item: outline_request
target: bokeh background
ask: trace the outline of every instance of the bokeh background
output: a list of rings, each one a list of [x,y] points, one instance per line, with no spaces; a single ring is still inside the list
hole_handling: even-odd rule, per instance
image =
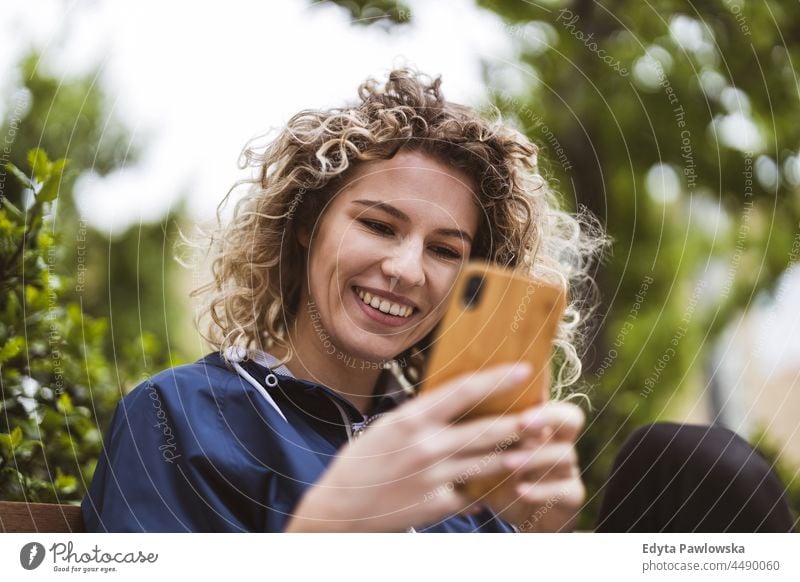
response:
[[[237,157],[248,140],[267,140],[295,111],[354,101],[359,82],[406,64],[441,77],[447,98],[502,115],[541,146],[542,170],[569,209],[593,211],[614,242],[594,273],[601,301],[581,345],[585,373],[576,390],[590,395],[587,425],[578,445],[588,494],[580,525],[590,529],[614,454],[634,427],[657,420],[718,423],[739,432],[773,462],[790,494],[794,511],[800,510],[800,390],[800,307],[800,80],[800,4],[795,0],[600,0],[402,2],[353,0],[207,3],[93,0],[32,0],[5,4],[0,15],[0,389],[0,499],[76,503],[84,496],[116,401],[148,375],[208,353],[193,327],[188,291],[208,276],[201,269],[184,267],[180,236],[214,220],[217,205],[241,175]]]

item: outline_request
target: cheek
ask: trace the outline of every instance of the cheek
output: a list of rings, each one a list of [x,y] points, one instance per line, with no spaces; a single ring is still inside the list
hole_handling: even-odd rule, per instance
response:
[[[317,285],[328,285],[330,281],[330,276],[340,269],[344,259],[349,255],[350,247],[347,234],[336,224],[323,224],[318,231],[312,244],[309,278]]]
[[[338,241],[336,247],[331,247],[331,253],[330,260],[338,266],[340,278],[354,275],[353,270],[357,271],[379,263],[389,251],[381,240],[366,236],[358,231],[357,227],[353,226],[344,232]]]
[[[430,325],[431,328],[443,318],[447,309],[450,296],[451,295],[459,269],[443,269],[442,275],[431,282],[428,298],[430,302],[431,311],[426,319],[426,324]]]
[[[334,236],[329,235],[326,239],[324,245],[320,245],[316,250],[315,258],[310,275],[313,287],[316,291],[316,295],[321,301],[324,296],[334,301],[339,305],[344,301],[342,294],[351,292],[346,287],[373,266],[379,263],[380,249],[377,244],[370,244],[352,228],[343,229]]]

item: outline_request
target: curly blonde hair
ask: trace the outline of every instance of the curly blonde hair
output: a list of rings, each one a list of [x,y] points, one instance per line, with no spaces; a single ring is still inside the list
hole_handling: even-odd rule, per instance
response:
[[[360,162],[389,159],[402,149],[427,154],[462,171],[473,180],[484,212],[470,258],[481,258],[562,285],[569,293],[568,306],[556,335],[555,396],[580,377],[581,362],[576,349],[579,328],[586,319],[589,303],[579,299],[587,282],[590,260],[602,242],[595,221],[563,211],[538,170],[536,145],[500,119],[488,121],[468,107],[444,100],[440,78],[433,79],[409,68],[391,71],[384,85],[371,78],[359,87],[359,101],[352,106],[323,110],[303,110],[294,116],[267,146],[247,145],[242,154],[242,168],[256,168],[253,178],[237,182],[219,206],[216,227],[206,251],[212,256],[212,280],[191,292],[208,299],[195,321],[203,337],[224,356],[229,346],[267,350],[275,344],[285,350],[284,363],[292,358],[293,350],[287,339],[288,326],[297,315],[306,250],[298,241],[298,228],[313,228],[332,196],[344,186]],[[418,381],[432,334],[398,356],[409,364],[391,369],[405,385]],[[232,219],[224,226],[219,214],[235,188],[246,184],[248,192],[236,203]],[[206,334],[202,330],[203,316],[210,316]]]

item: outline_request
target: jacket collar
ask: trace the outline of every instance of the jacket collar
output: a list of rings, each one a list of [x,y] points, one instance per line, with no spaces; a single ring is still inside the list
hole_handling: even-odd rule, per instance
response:
[[[238,363],[261,384],[273,398],[287,403],[293,408],[317,420],[342,426],[341,413],[337,405],[345,410],[352,422],[362,422],[367,419],[352,403],[337,392],[321,384],[301,379],[295,378],[285,366],[268,366],[268,362],[277,362],[271,355],[261,352]],[[394,408],[407,397],[398,382],[388,382],[386,392],[375,401],[367,416],[371,416],[389,411]],[[219,352],[212,352],[197,362],[231,370]],[[278,381],[268,378],[272,375]]]

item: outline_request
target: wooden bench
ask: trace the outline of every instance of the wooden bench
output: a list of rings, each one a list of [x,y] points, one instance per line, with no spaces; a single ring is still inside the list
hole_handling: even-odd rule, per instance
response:
[[[0,501],[0,533],[76,533],[85,531],[80,507],[73,505],[15,502]]]

